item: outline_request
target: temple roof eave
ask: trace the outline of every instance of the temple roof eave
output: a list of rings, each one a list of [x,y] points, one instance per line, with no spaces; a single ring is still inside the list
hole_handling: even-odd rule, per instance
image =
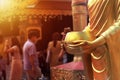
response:
[[[16,12],[16,15],[72,15],[72,11],[70,10],[47,10],[33,9],[26,9],[22,10],[18,12]]]

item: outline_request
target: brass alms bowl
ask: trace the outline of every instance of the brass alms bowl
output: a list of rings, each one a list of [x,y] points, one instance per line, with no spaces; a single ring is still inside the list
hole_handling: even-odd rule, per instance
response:
[[[90,40],[90,34],[86,33],[88,32],[83,32],[71,31],[73,32],[69,32],[66,34],[65,41],[65,48],[67,52],[71,54],[78,55],[82,54],[82,47],[81,49],[80,45],[73,44],[74,41],[81,40]]]

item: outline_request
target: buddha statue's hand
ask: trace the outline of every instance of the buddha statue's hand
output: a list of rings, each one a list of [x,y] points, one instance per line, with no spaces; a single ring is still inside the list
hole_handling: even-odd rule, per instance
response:
[[[66,49],[71,50],[68,52],[72,51],[71,52],[75,53],[79,52],[77,53],[86,53],[91,52],[94,48],[92,42],[93,41],[81,40],[77,40],[73,41],[69,43],[67,43],[65,44],[66,48]]]
[[[80,41],[80,45],[78,46],[82,47],[83,53],[89,53],[94,50],[98,47],[104,44],[105,42],[105,40],[103,36],[99,36],[99,37],[92,41],[88,41],[86,40]]]
[[[82,40],[77,41],[79,40],[71,42],[74,44],[69,46],[75,46],[73,47],[78,46],[81,48],[82,53],[89,53],[96,48],[93,46],[94,44],[92,41]]]

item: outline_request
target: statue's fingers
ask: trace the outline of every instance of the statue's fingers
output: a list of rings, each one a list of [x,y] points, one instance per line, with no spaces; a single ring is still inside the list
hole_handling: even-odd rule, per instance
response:
[[[72,47],[76,47],[81,46],[80,42],[79,44],[71,44],[68,46]]]
[[[74,41],[71,42],[76,44],[79,43],[86,41],[84,40],[76,40]]]

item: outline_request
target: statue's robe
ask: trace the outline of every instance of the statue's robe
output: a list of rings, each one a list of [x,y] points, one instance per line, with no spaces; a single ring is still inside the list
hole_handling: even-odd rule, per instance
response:
[[[106,52],[104,57],[103,57],[105,61],[107,64],[105,66],[105,63],[103,61],[99,63],[99,65],[99,66],[103,66],[103,64],[106,69],[103,72],[99,73],[99,67],[96,67],[98,68],[98,72],[96,69],[93,69],[93,77],[95,78],[96,76],[96,79],[95,80],[120,80],[120,35],[119,37],[120,33],[120,0],[89,0],[88,3],[89,20],[89,24],[88,26],[90,30],[89,31],[94,38],[96,38],[100,36],[103,36],[105,38],[107,47],[107,52]],[[98,63],[96,63],[93,65],[96,66],[95,64],[97,64],[98,65]],[[92,61],[93,61],[95,62],[96,61],[92,59]],[[103,73],[105,75],[100,75]],[[93,66],[91,67],[93,68]],[[106,61],[107,59],[107,62]],[[101,79],[100,78],[101,76]]]

